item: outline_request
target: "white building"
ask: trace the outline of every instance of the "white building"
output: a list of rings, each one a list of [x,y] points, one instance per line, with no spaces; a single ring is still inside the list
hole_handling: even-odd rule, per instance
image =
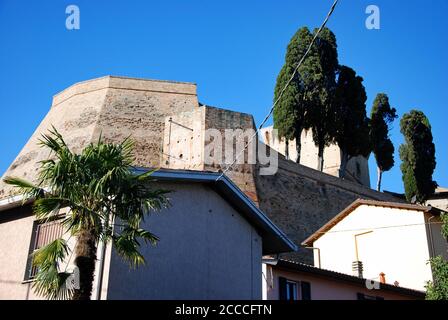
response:
[[[314,248],[314,260],[315,266],[330,270],[347,274],[352,274],[369,279],[378,281],[381,273],[386,283],[398,285],[417,290],[423,290],[427,281],[433,280],[430,266],[427,261],[433,256],[441,255],[448,259],[447,248],[447,241],[442,237],[440,215],[442,211],[435,208],[409,204],[385,202],[366,200],[357,200],[304,241],[302,245]]]

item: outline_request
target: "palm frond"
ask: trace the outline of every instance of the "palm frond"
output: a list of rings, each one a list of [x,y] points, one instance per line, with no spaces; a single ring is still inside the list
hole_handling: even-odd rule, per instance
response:
[[[58,215],[60,209],[67,207],[69,204],[67,200],[62,198],[49,196],[51,197],[38,198],[34,203],[33,206],[34,215],[35,214],[37,219],[42,220],[40,219],[48,220]]]
[[[159,170],[159,168],[155,168],[157,169],[153,169],[141,174],[135,176],[135,179],[138,181],[147,181],[151,179],[154,179],[151,175]]]
[[[68,150],[68,148],[62,136],[57,130],[54,126],[51,127],[53,128],[49,130],[49,134],[42,134],[42,138],[39,141],[39,145],[46,147],[50,149],[57,154],[62,150],[64,149]]]
[[[34,198],[38,198],[44,195],[45,191],[44,189],[24,179],[16,177],[6,176],[3,180],[5,183],[16,187],[20,193],[24,195],[24,202],[30,199]]]
[[[65,240],[61,238],[58,238],[47,245],[37,250],[32,254],[33,260],[33,265],[39,267],[43,266],[47,264],[55,262],[58,263],[62,262],[65,258],[70,249],[69,248]]]
[[[113,243],[114,247],[119,255],[126,261],[127,261],[132,268],[135,268],[146,263],[144,256],[138,251],[139,245],[135,238],[130,237],[129,234],[121,233],[123,234],[113,236]]]
[[[53,241],[47,245],[35,251],[32,255],[32,265],[38,268],[38,271],[33,284],[33,288],[38,295],[43,296],[49,299],[66,299],[70,297],[72,293],[70,289],[65,287],[65,282],[70,274],[65,272],[59,272],[59,265],[63,262],[70,250],[65,240],[60,238]]]

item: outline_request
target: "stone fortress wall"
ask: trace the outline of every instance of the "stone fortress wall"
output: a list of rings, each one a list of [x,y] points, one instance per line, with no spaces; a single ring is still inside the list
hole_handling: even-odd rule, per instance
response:
[[[39,137],[53,126],[63,135],[69,147],[78,152],[89,143],[97,141],[100,135],[108,142],[120,142],[130,136],[135,142],[135,165],[142,167],[159,167],[173,169],[202,170],[222,172],[228,166],[221,163],[204,163],[206,147],[210,142],[206,136],[207,129],[215,129],[222,133],[227,129],[255,129],[253,117],[248,114],[202,105],[198,101],[195,84],[188,83],[107,76],[75,84],[54,96],[51,109],[3,176],[16,176],[36,181],[38,162],[48,157],[48,151],[41,149],[37,144]],[[403,201],[387,194],[371,190],[365,178],[362,183],[339,179],[335,173],[326,174],[286,159],[279,153],[279,169],[275,175],[262,176],[258,174],[260,166],[251,164],[238,164],[226,173],[286,234],[298,244],[357,198],[373,199],[389,201]],[[288,254],[289,258],[304,262],[312,263],[312,252],[303,248],[296,253]],[[0,200],[14,195],[14,190],[0,181]],[[236,139],[222,141],[222,148],[234,146]],[[275,153],[278,147],[269,150]],[[303,159],[307,159],[307,155],[302,154]]]
[[[346,179],[359,183],[370,188],[370,177],[368,163],[368,158],[361,156],[350,158],[347,164],[346,173]],[[301,151],[300,164],[315,169],[318,167],[318,149],[313,141],[312,130],[303,130],[301,136]],[[339,170],[341,165],[341,151],[337,144],[333,144],[325,148],[324,153],[324,165],[323,172],[338,177],[340,174]],[[279,138],[272,126],[260,129],[260,137],[263,141],[265,143],[275,150],[285,156],[286,147],[285,138]],[[294,161],[297,157],[296,143],[294,138],[288,142],[289,158]]]

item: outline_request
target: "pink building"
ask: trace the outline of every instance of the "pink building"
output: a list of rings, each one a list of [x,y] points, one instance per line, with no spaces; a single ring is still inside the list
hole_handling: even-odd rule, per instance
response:
[[[365,279],[341,273],[327,270],[308,265],[280,259],[278,260],[264,261],[263,268],[263,299],[270,300],[421,300],[425,298],[425,293],[420,291],[414,290],[379,282],[373,283]]]

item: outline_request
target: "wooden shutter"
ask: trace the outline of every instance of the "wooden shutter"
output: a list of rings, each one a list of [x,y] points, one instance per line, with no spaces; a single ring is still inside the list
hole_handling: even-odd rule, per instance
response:
[[[301,281],[301,299],[304,300],[311,300],[311,285],[309,282]]]
[[[287,291],[287,279],[282,277],[279,277],[279,300],[286,300],[287,294],[286,289]]]

